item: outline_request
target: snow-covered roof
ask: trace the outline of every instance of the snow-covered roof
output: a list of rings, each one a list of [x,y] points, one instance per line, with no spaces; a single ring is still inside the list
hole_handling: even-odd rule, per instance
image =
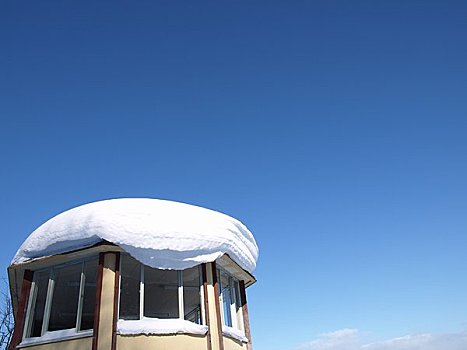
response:
[[[21,246],[13,259],[11,264],[19,264],[35,259],[67,252],[91,246],[102,241],[114,243],[145,265],[162,269],[185,269],[202,263],[214,261],[226,253],[240,266],[248,272],[253,273],[259,253],[257,244],[251,232],[239,221],[227,215],[208,209],[188,204],[164,200],[145,198],[119,198],[90,203],[66,211],[52,218],[36,229]]]

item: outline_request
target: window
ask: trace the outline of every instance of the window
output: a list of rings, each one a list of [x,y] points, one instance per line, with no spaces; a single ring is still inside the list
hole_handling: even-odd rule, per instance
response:
[[[128,320],[135,320],[140,319],[140,296],[141,264],[137,261],[126,256],[122,256],[121,270],[120,297],[120,318]]]
[[[217,272],[219,288],[219,296],[221,308],[222,309],[221,314],[222,321],[225,326],[232,327],[236,329],[243,330],[242,317],[240,308],[241,308],[239,288],[239,282],[222,269],[218,269]]]
[[[201,300],[201,287],[199,266],[194,267],[183,271],[171,270],[164,270],[156,269],[143,265],[128,255],[122,255],[121,266],[120,300],[119,307],[119,318],[126,320],[138,320],[144,317],[164,319],[172,319],[181,318],[198,324],[202,324]]]
[[[178,302],[179,294],[178,287],[179,289],[178,272],[174,270],[158,270],[144,266],[144,290],[145,294],[144,303],[144,310],[143,314],[145,317],[156,318],[179,318],[179,306]]]
[[[39,337],[48,332],[70,329],[76,332],[93,329],[94,319],[94,311],[96,292],[96,282],[97,259],[59,266],[35,272],[34,278],[29,301],[27,321],[24,338]]]
[[[183,295],[185,319],[198,324],[202,324],[202,315],[201,308],[200,299],[201,291],[200,293],[202,282],[201,284],[200,276],[199,267],[194,267],[183,271]]]

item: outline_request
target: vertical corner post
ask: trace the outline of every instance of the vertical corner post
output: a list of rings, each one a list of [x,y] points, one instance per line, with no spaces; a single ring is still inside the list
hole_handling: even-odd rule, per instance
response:
[[[96,293],[94,313],[94,322],[93,333],[92,346],[92,350],[97,350],[99,330],[100,313],[100,309],[102,292],[102,284],[103,276],[104,260],[105,254],[101,252],[99,254],[98,269],[97,274],[96,289]]]
[[[239,282],[240,291],[241,305],[242,309],[244,326],[245,336],[247,337],[248,341],[247,348],[248,350],[252,350],[252,345],[251,332],[250,327],[248,310],[246,294],[246,290],[244,281],[243,280]]]
[[[22,340],[26,319],[27,307],[31,288],[33,279],[33,272],[30,270],[25,270],[24,272],[19,301],[18,308],[16,313],[15,326],[11,341],[8,347],[8,350],[16,350],[18,345]]]
[[[206,326],[208,327],[207,338],[207,350],[212,350],[211,328],[209,313],[209,306],[208,287],[208,283],[207,272],[206,263],[202,263],[202,279],[203,283],[204,305],[204,309],[205,313],[204,315]]]
[[[118,252],[116,252],[115,269],[114,292],[113,318],[112,329],[112,340],[111,349],[116,350],[117,330],[118,314],[119,304],[118,306],[119,301],[120,279],[120,262],[121,254]]]
[[[212,279],[214,288],[215,300],[214,299],[216,314],[216,318],[219,337],[219,350],[224,350],[223,334],[222,329],[221,311],[219,298],[220,292],[218,280],[217,275],[217,267],[215,262],[211,262],[212,270]]]

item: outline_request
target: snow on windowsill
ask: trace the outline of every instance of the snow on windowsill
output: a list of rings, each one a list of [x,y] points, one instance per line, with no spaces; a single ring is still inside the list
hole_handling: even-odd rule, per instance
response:
[[[77,332],[75,328],[72,329],[61,330],[48,332],[43,335],[44,336],[23,339],[23,341],[17,346],[20,348],[37,345],[48,343],[56,342],[75,339],[93,336],[93,330],[89,330]]]
[[[118,320],[117,327],[117,333],[121,335],[138,335],[140,334],[151,335],[187,334],[204,335],[208,332],[208,326],[196,324],[192,322],[180,319],[168,319],[146,318],[146,317],[140,320]]]
[[[248,343],[248,339],[245,336],[243,331],[227,326],[224,325],[222,328],[223,335],[227,336],[236,340],[246,343]]]

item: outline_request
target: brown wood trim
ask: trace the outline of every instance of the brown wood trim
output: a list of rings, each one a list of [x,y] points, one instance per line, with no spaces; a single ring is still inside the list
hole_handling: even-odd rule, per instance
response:
[[[239,282],[240,292],[241,303],[243,318],[244,327],[245,335],[248,340],[247,349],[250,350],[252,349],[251,330],[250,331],[249,317],[247,303],[246,294],[246,290],[244,281],[243,280]]]
[[[217,323],[218,330],[219,334],[219,350],[224,350],[223,334],[222,329],[221,313],[220,308],[219,296],[220,292],[218,283],[216,262],[212,262],[212,276],[214,288],[215,296],[215,301],[214,299],[215,304]]]
[[[204,298],[205,320],[206,326],[208,327],[207,338],[207,350],[212,350],[211,328],[210,326],[209,307],[208,297],[207,276],[207,270],[205,262],[201,265],[202,271],[203,288]]]
[[[17,311],[14,331],[9,345],[8,350],[15,350],[22,339],[25,323],[28,302],[33,279],[33,272],[30,270],[25,270],[24,272],[18,309]]]
[[[103,276],[104,262],[105,253],[99,253],[99,259],[97,275],[96,292],[96,298],[95,307],[93,336],[92,345],[92,350],[97,350],[98,340],[98,335],[100,316],[100,309],[102,293]]]
[[[121,254],[120,253],[116,253],[115,268],[114,293],[113,317],[112,334],[112,341],[111,350],[116,350],[117,329],[118,315],[118,308],[119,292],[120,286],[119,288],[120,278],[120,258]]]

